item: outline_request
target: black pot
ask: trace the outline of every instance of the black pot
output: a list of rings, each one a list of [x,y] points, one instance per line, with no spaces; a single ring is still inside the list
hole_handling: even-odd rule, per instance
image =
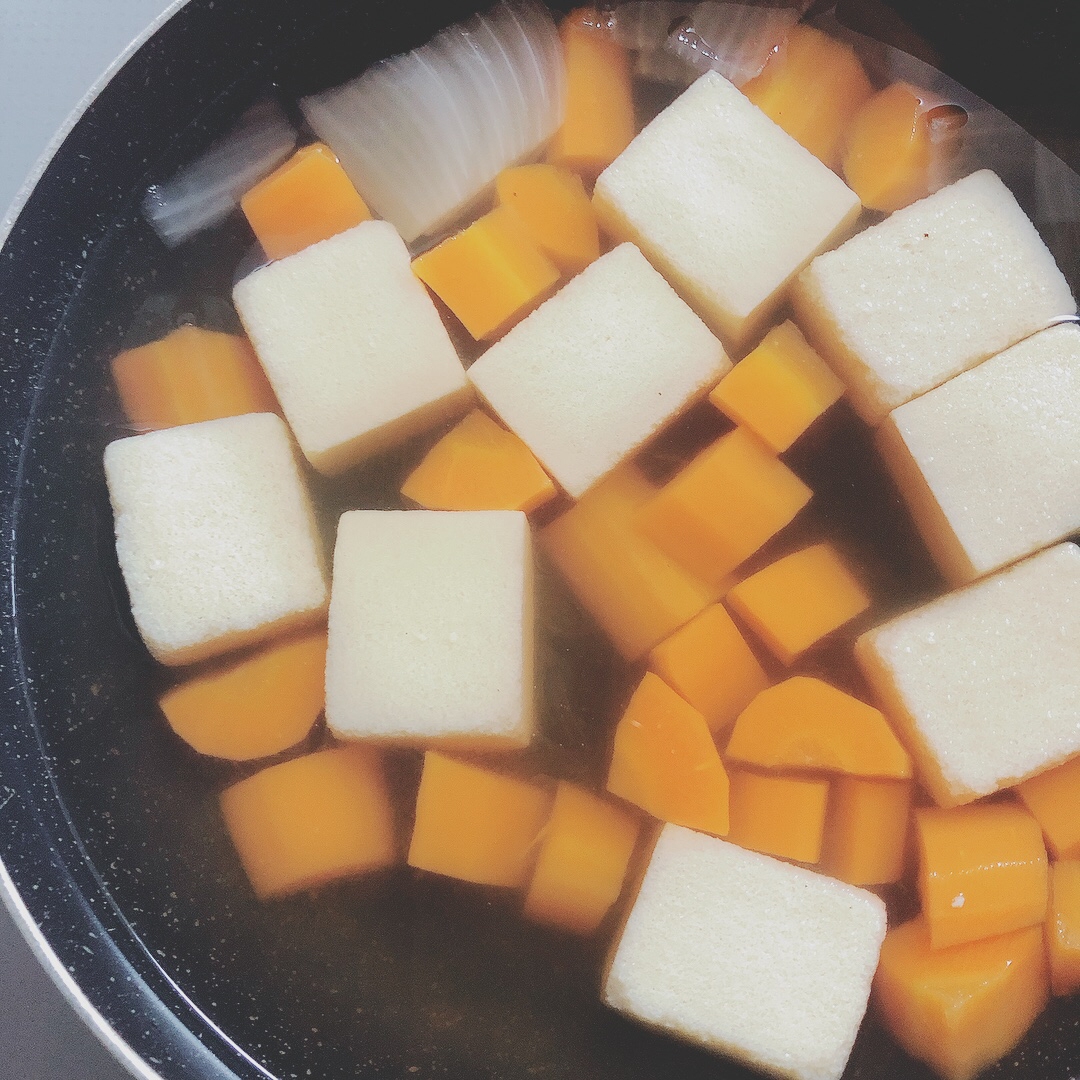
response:
[[[119,432],[106,370],[148,297],[180,287],[225,296],[233,267],[251,242],[242,223],[168,261],[136,209],[146,187],[189,160],[271,87],[285,100],[340,81],[376,58],[415,45],[473,8],[466,0],[446,0],[437,11],[376,0],[350,5],[338,0],[192,0],[134,54],[85,111],[30,194],[0,252],[0,342],[2,346],[4,440],[0,516],[6,582],[0,638],[5,676],[0,687],[0,851],[11,897],[90,1017],[99,1013],[147,1069],[163,1078],[420,1077],[587,1080],[729,1078],[748,1074],[726,1061],[640,1029],[596,1003],[600,949],[522,925],[513,907],[447,882],[393,874],[266,906],[254,901],[219,823],[215,794],[234,771],[185,753],[156,713],[157,673],[133,630],[116,566],[100,451]],[[1017,115],[1074,161],[1080,132],[1080,35],[1072,2],[899,0],[893,5],[936,50],[945,69]],[[1017,1053],[995,1071],[1016,1080],[1064,1080],[1080,1070],[1080,1004],[1068,999],[1051,1005]],[[883,1033],[867,1024],[851,1059],[849,1077],[926,1077]],[[853,3],[840,14],[885,35],[899,32],[889,9]],[[1064,267],[1076,288],[1076,264]]]

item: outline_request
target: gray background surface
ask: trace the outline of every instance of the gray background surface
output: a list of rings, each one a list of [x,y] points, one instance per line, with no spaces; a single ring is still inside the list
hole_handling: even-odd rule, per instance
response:
[[[167,0],[0,0],[0,213],[1,217],[53,135],[90,87],[130,41],[167,6]],[[0,1078],[12,1080],[127,1080],[128,1074],[84,1025],[49,979],[0,904]]]

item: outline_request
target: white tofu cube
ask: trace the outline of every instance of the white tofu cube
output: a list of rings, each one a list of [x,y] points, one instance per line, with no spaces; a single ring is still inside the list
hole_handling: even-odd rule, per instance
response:
[[[337,473],[376,452],[463,411],[471,397],[464,370],[430,296],[412,272],[408,251],[394,227],[383,221],[370,221],[257,270],[235,285],[233,302],[304,454],[323,473]]]
[[[525,514],[515,511],[397,511],[357,510],[341,515],[334,556],[326,679],[326,718],[331,731],[343,738],[374,738],[428,745],[438,743],[485,749],[510,749],[527,745],[533,734],[533,619],[531,535]]]
[[[649,124],[598,178],[593,201],[604,227],[618,239],[634,241],[733,351],[740,349],[756,334],[781,300],[787,285],[814,255],[848,233],[861,209],[859,199],[834,173],[787,134],[721,75],[707,72]]]
[[[778,1076],[806,1080],[837,1080],[843,1072],[866,1007],[886,927],[886,905],[872,893],[709,836],[669,824],[663,828],[611,962],[604,987],[604,1001],[633,1018]]]
[[[892,412],[878,434],[883,455],[907,500],[928,547],[951,584],[961,585],[1058,541],[1080,529],[1080,328],[1070,323],[1044,330]]]
[[[105,450],[104,469],[115,518],[116,547],[135,622],[150,652],[164,664],[187,664],[318,619],[326,609],[327,593],[321,542],[289,432],[280,418],[271,414],[250,414],[157,431],[112,442]]]
[[[995,174],[983,169],[903,209],[817,259],[802,273],[793,294],[798,321],[813,343],[847,383],[853,405],[868,423],[878,423],[888,412],[1076,310],[1076,302],[1045,244],[1010,192]]]
[[[578,497],[714,385],[732,366],[720,343],[632,244],[624,244],[598,259],[484,353],[468,372],[478,391],[573,497]]]
[[[879,701],[915,760],[919,776],[940,806],[961,805],[1004,788],[1080,753],[1080,549],[1066,542],[896,618],[864,634],[856,644],[856,656]]]

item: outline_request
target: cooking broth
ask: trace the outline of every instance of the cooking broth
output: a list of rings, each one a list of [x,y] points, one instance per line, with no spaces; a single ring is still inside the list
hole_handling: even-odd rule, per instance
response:
[[[79,721],[101,724],[101,738],[122,746],[130,737],[134,712],[143,774],[133,779],[136,806],[153,822],[139,860],[116,855],[111,821],[97,819],[85,838],[119,907],[172,980],[260,1065],[281,1075],[345,1076],[370,1069],[371,1075],[564,1075],[562,1061],[578,1060],[597,1077],[735,1075],[731,1064],[638,1029],[598,1005],[596,987],[610,924],[592,941],[576,941],[522,922],[515,897],[401,869],[262,907],[255,904],[216,815],[216,794],[225,783],[254,769],[198,759],[169,734],[152,700],[168,676],[141,658],[89,695],[102,701]],[[814,428],[785,459],[815,492],[810,508],[744,567],[746,573],[811,540],[829,537],[848,556],[875,598],[869,615],[806,656],[795,670],[817,674],[855,693],[866,693],[849,657],[856,632],[943,589],[863,425],[842,404]],[[538,552],[538,739],[513,769],[572,779],[602,790],[613,728],[641,671],[620,658]],[[236,267],[247,259],[251,236],[236,218],[173,255],[159,252],[127,345],[151,339],[186,317],[208,327],[237,330],[228,297]],[[1077,178],[995,113],[992,143],[1017,147],[1002,157],[973,159],[999,169],[1046,236],[1076,290],[1075,228],[1080,218]],[[400,483],[442,431],[432,431],[333,480],[308,474],[328,545],[342,510],[401,507]],[[713,409],[701,405],[643,452],[642,467],[659,480],[730,426]],[[92,480],[97,565],[105,566],[119,623],[130,626],[99,480]],[[870,1030],[860,1040],[850,1069],[873,1059],[877,1073],[892,1076],[906,1066],[882,1036]],[[390,757],[404,836],[417,780],[417,755],[401,750]],[[905,57],[863,42],[864,57],[914,81],[936,75]],[[678,91],[644,79],[637,86],[642,120],[657,113]],[[126,433],[111,399],[105,435],[82,433],[93,447]],[[947,95],[965,108],[974,132],[988,109],[957,89]],[[459,332],[454,341],[467,361],[482,350]],[[314,749],[328,738],[320,727],[301,749]],[[25,613],[30,636],[43,640],[32,611]],[[167,838],[156,852],[151,841],[158,827]],[[482,1030],[469,1021],[474,1012],[484,1015]],[[565,503],[536,518],[539,526]],[[343,1048],[354,1064],[341,1065]]]

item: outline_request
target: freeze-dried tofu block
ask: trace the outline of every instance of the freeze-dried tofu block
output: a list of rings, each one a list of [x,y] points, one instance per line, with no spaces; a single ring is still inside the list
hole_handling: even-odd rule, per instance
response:
[[[531,537],[525,515],[518,511],[399,511],[357,510],[341,515],[335,551],[329,621],[326,715],[329,728],[341,738],[375,738],[421,744],[436,743],[498,749],[524,746],[533,734],[533,630]]]
[[[845,381],[853,404],[867,422],[878,423],[888,412],[1050,324],[1054,319],[1076,313],[1076,303],[1050,252],[1006,186],[994,173],[983,169],[899,211],[832,251],[818,257],[802,274],[792,295],[799,323],[817,349]]]
[[[233,291],[236,308],[303,452],[314,466],[324,473],[336,473],[391,445],[465,410],[471,397],[464,370],[431,298],[411,269],[408,251],[394,228],[384,221],[370,221],[257,270],[239,282]]]
[[[327,592],[320,539],[291,438],[281,418],[265,412],[215,420],[157,431],[112,442],[105,451],[104,468],[115,517],[118,558],[130,598],[133,617],[151,653],[163,663],[184,665],[316,620],[326,608]]]
[[[579,497],[695,400],[703,396],[732,366],[720,343],[632,244],[623,244],[594,262],[486,352],[469,370],[469,377],[486,400],[571,496]]]
[[[1080,328],[1070,324],[1044,330],[892,412],[878,434],[882,452],[907,501],[924,540],[949,581],[960,585],[1030,554],[1080,529]]]
[[[864,1012],[886,927],[885,903],[871,893],[710,836],[669,824],[663,828],[616,949],[605,981],[604,998],[609,1005],[649,1025],[734,1057],[774,1075],[802,1080],[840,1080]]]
[[[941,806],[959,805],[1003,789],[1080,752],[1080,671],[1075,660],[1080,642],[1080,549],[1066,542],[900,616],[864,634],[856,644],[856,656],[883,708],[912,754],[921,779]]]
[[[783,296],[787,285],[812,257],[848,233],[861,209],[858,198],[839,178],[718,73],[706,73],[646,127],[598,179],[593,200],[603,227],[618,239],[634,241],[733,351],[741,349],[762,327]]]

